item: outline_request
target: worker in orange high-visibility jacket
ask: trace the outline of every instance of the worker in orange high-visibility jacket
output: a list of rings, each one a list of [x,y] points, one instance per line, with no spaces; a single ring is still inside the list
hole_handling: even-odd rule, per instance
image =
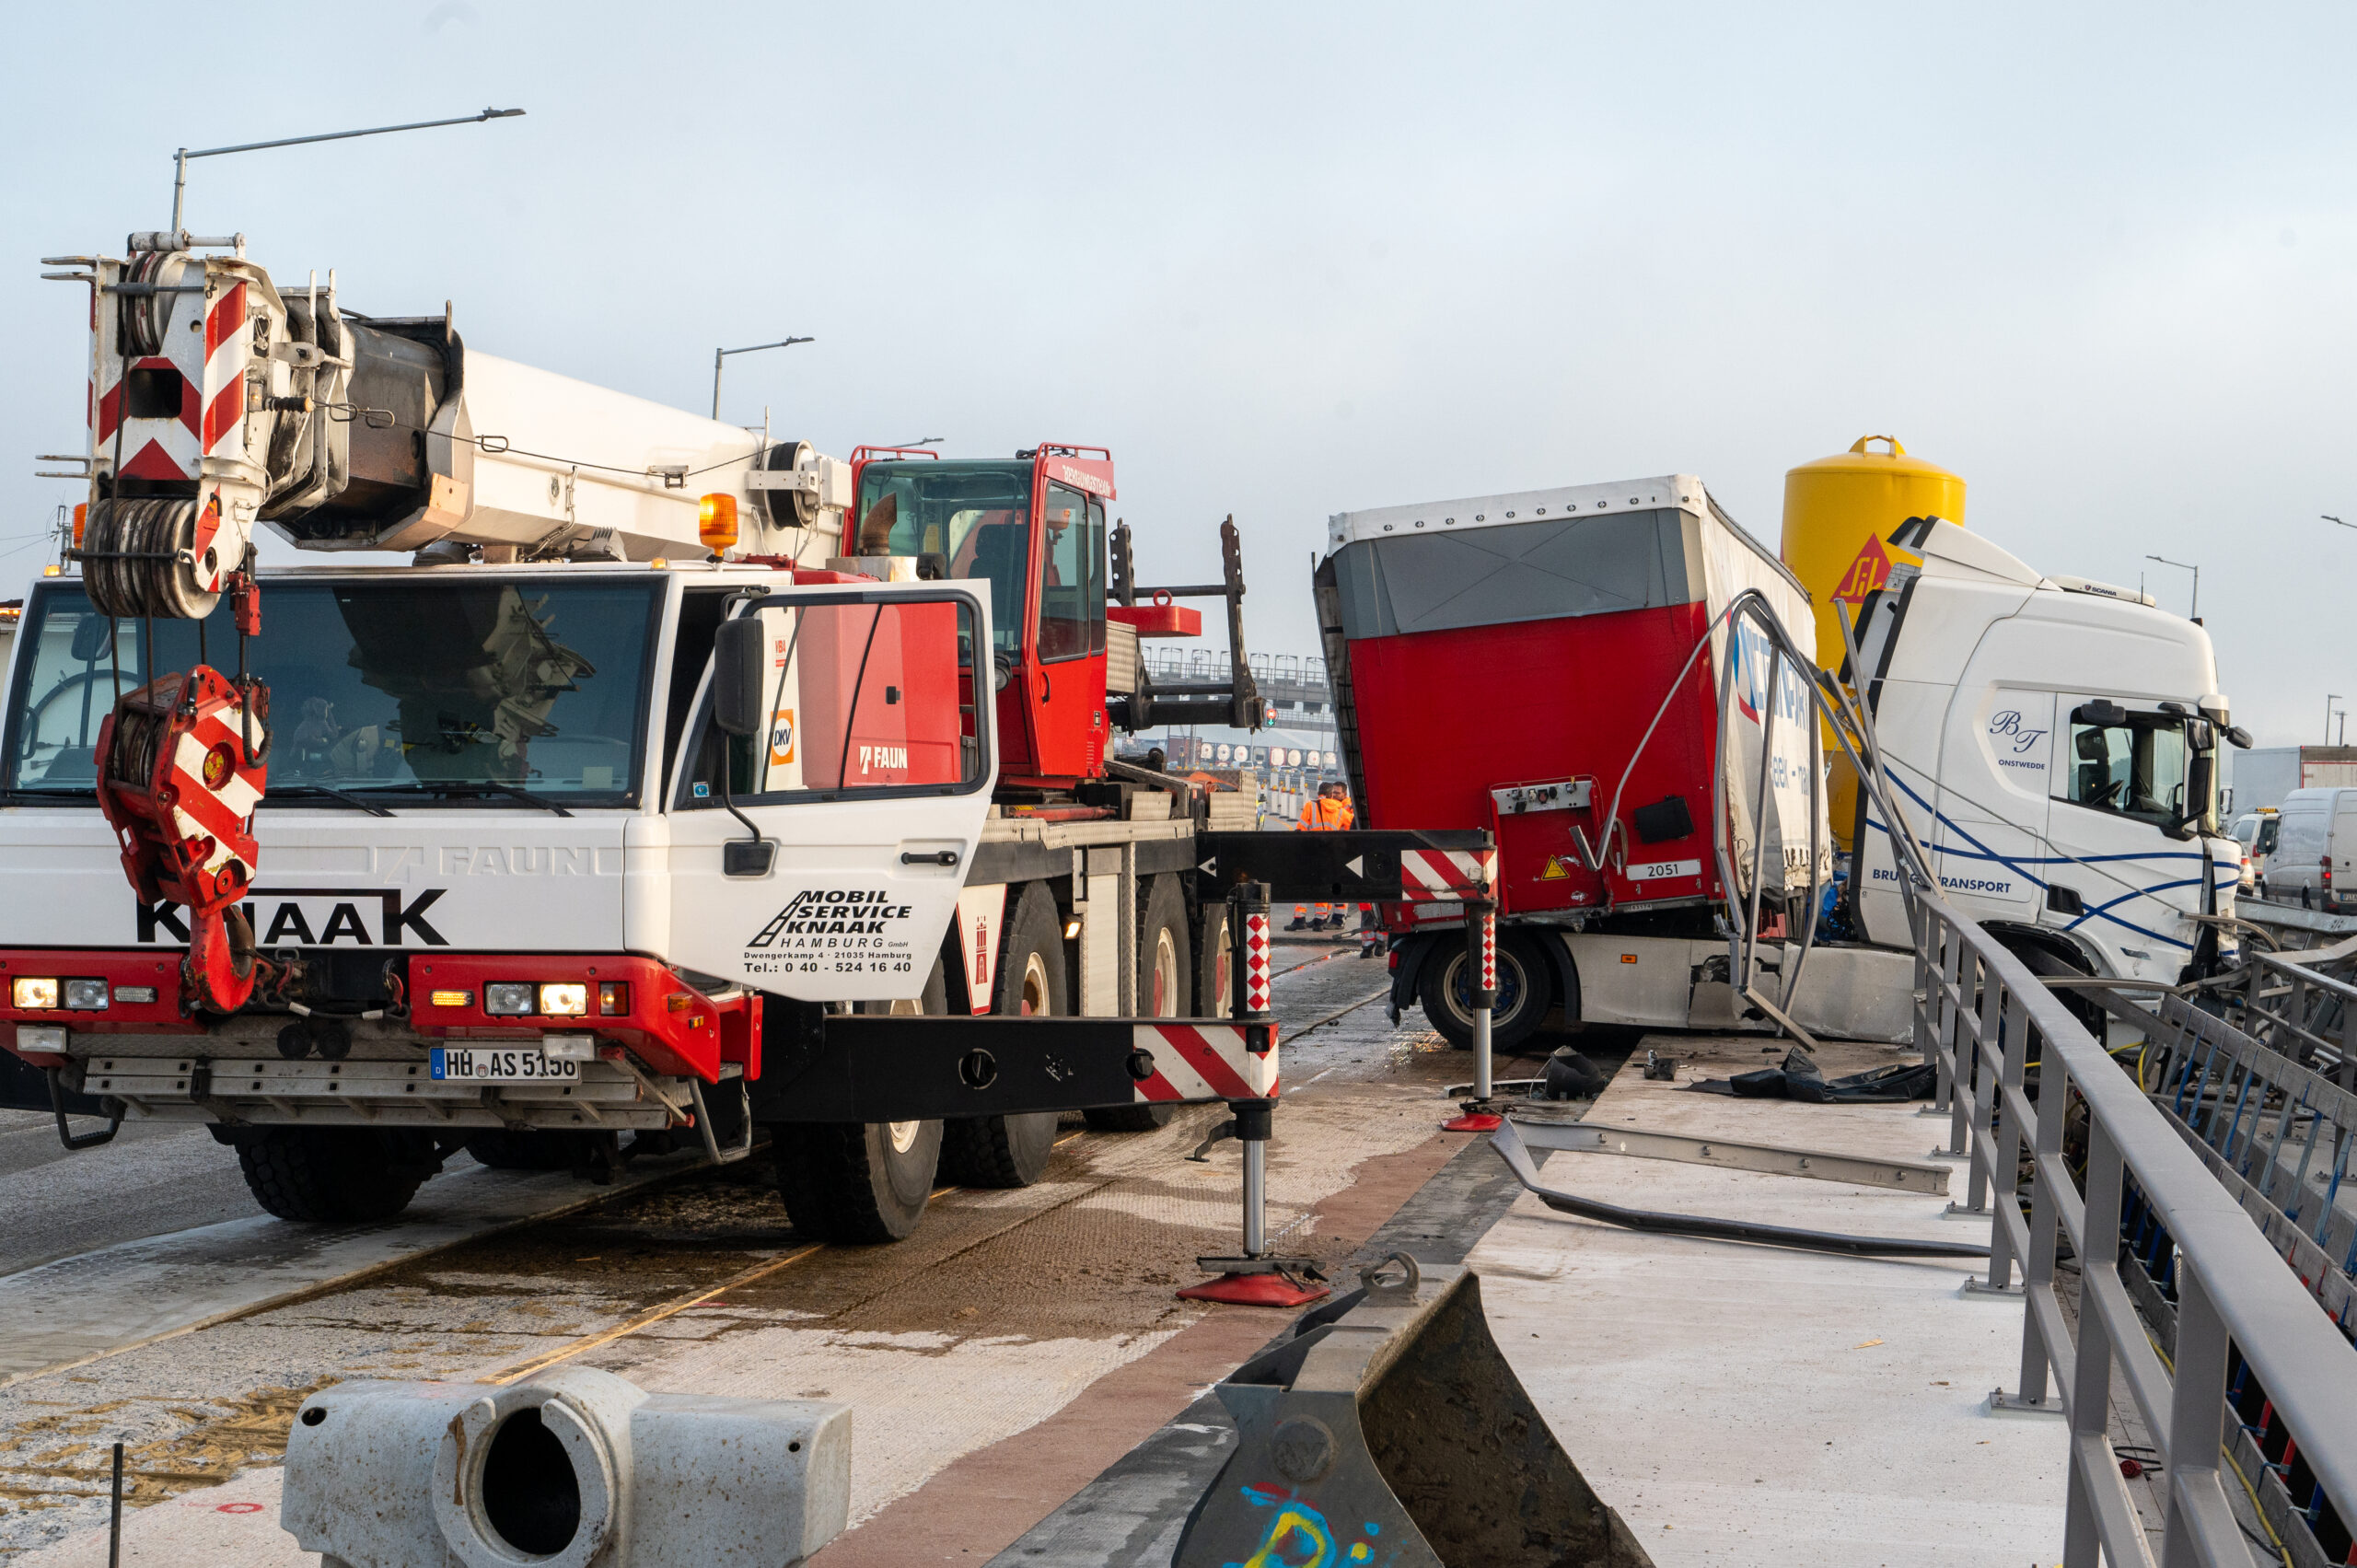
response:
[[[1329,782],[1322,785],[1318,796],[1306,805],[1296,826],[1298,831],[1336,831],[1349,829],[1354,820],[1354,811],[1349,801],[1346,788],[1341,782]],[[1317,905],[1314,929],[1341,928],[1345,918],[1330,902]],[[1308,905],[1296,904],[1294,920],[1286,929],[1296,931],[1313,927]]]

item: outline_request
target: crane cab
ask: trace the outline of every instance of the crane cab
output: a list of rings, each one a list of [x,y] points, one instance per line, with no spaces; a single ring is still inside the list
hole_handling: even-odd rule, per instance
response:
[[[859,447],[853,456],[855,528],[847,530],[847,555],[913,559],[918,577],[981,579],[989,584],[993,637],[991,658],[1001,761],[1001,793],[1063,792],[1101,775],[1109,749],[1107,505],[1116,494],[1109,449],[1044,442],[1008,459],[944,459],[931,450]]]

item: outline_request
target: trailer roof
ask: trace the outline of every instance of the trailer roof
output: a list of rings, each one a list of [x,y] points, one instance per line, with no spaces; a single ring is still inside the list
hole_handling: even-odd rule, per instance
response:
[[[1748,532],[1718,505],[1698,475],[1671,474],[1593,484],[1515,492],[1333,514],[1329,520],[1329,553],[1358,541],[1512,526],[1547,517],[1603,516],[1668,507],[1721,523],[1806,597],[1806,590],[1775,552]]]
[[[1588,485],[1556,487],[1334,514],[1329,519],[1329,549],[1339,549],[1351,542],[1427,530],[1458,531],[1530,520],[1541,517],[1580,516],[1671,506],[1706,517],[1712,509],[1705,485],[1696,475],[1674,474]]]

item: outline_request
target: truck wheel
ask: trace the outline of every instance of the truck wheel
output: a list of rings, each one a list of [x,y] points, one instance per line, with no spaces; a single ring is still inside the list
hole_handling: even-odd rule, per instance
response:
[[[570,1170],[582,1156],[582,1139],[567,1131],[521,1131],[503,1129],[476,1134],[466,1142],[465,1150],[480,1166],[501,1170]]]
[[[943,1144],[943,1123],[937,1120],[878,1123],[773,1124],[771,1129],[780,1195],[797,1233],[813,1239],[846,1244],[878,1244],[902,1240],[915,1230],[935,1184]],[[946,1013],[946,968],[936,958],[921,999],[863,1005],[863,1012],[937,1015]]]
[[[1492,1011],[1492,1049],[1493,1056],[1508,1054],[1538,1028],[1552,1003],[1552,984],[1544,956],[1534,940],[1516,930],[1501,930],[1497,939],[1498,995]],[[1470,1050],[1473,1040],[1470,970],[1462,938],[1450,934],[1433,946],[1418,985],[1422,1006],[1433,1027],[1457,1050]]]
[[[941,1140],[941,1173],[958,1186],[1011,1188],[1032,1185],[1044,1174],[1057,1129],[1057,1112],[956,1119],[945,1123]],[[1008,930],[996,1012],[1011,1016],[1064,1016],[1068,1012],[1064,945],[1061,921],[1052,894],[1044,884],[1034,882],[1024,889]]]
[[[1137,1016],[1147,1017],[1185,1017],[1194,979],[1184,896],[1176,875],[1167,873],[1154,877],[1145,900],[1137,970]],[[1084,1113],[1091,1129],[1111,1132],[1146,1132],[1167,1125],[1178,1109],[1169,1103],[1141,1103],[1129,1106],[1090,1109]]]
[[[1202,941],[1197,949],[1198,984],[1195,1016],[1225,1017],[1233,1016],[1233,966],[1229,923],[1230,905],[1224,899],[1204,900],[1201,921]]]
[[[281,1219],[301,1222],[383,1221],[403,1211],[433,1167],[408,1159],[381,1134],[368,1129],[268,1127],[246,1131],[237,1141],[241,1171],[252,1195],[266,1212]]]

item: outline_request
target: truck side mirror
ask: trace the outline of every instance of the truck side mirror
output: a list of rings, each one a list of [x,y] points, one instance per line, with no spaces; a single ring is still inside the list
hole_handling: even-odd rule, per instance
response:
[[[715,632],[713,695],[714,724],[726,733],[742,736],[759,734],[763,727],[762,693],[766,634],[758,613],[725,621]]]

